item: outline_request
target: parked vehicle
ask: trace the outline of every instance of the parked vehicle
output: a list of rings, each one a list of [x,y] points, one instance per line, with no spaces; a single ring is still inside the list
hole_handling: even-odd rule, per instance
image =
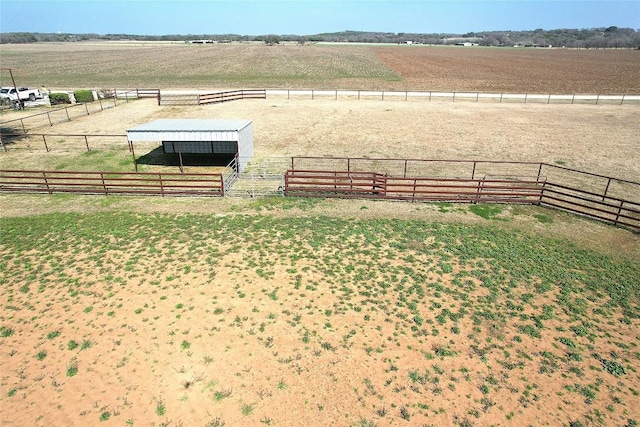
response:
[[[22,101],[34,101],[39,98],[43,98],[43,95],[39,89],[30,89],[23,87],[18,88],[18,97],[16,94],[16,88],[12,87],[2,87],[0,90],[0,98],[7,98],[12,101],[17,101],[18,99]]]

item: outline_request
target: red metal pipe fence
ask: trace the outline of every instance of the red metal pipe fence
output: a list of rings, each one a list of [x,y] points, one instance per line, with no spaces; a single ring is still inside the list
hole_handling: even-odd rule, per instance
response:
[[[478,179],[397,177],[371,172],[322,171],[302,170],[288,170],[285,176],[285,196],[393,199],[392,200],[468,202],[478,203],[489,202],[528,204],[539,204],[545,179]]]
[[[386,159],[354,158],[292,157],[290,169],[285,173],[283,193],[287,196],[359,198],[399,200],[418,202],[430,201],[529,204],[551,207],[640,231],[640,183],[577,170],[547,163],[458,160]],[[223,174],[177,173],[81,172],[0,170],[0,192],[27,192],[48,193],[73,192],[85,194],[122,194],[223,196],[226,191]]]
[[[522,203],[552,207],[573,213],[640,230],[640,183],[577,170],[547,163],[488,161],[468,160],[443,160],[355,158],[292,157],[291,168],[285,175],[285,195],[302,196],[389,199],[415,201]]]
[[[46,193],[50,194],[59,193],[145,195],[176,196],[182,195],[199,196],[223,196],[225,191],[222,174],[146,172],[135,173],[129,172],[101,172],[65,171],[9,170],[0,170],[0,192],[39,193]]]
[[[237,90],[216,92],[201,94],[172,94],[164,93],[159,99],[160,105],[202,105],[225,102],[244,99],[266,99],[266,89],[247,90],[243,89],[241,90]]]

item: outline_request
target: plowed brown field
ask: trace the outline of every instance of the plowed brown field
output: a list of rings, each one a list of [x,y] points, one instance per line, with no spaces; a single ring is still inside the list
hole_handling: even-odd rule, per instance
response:
[[[404,48],[385,47],[373,49],[381,61],[400,75],[406,87],[427,90],[532,93],[640,93],[640,52],[631,50],[578,50],[514,48],[501,49],[487,48]]]

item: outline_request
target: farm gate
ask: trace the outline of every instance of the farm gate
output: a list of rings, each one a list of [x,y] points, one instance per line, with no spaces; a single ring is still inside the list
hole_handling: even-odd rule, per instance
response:
[[[259,90],[236,90],[198,94],[190,93],[179,94],[171,93],[165,93],[159,96],[159,105],[202,105],[226,102],[235,100],[248,99],[266,99],[266,90],[261,89]]]

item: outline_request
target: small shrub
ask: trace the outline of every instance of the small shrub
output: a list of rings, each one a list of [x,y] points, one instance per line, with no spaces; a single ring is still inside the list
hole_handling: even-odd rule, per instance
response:
[[[74,96],[76,100],[77,103],[82,103],[93,102],[94,98],[93,94],[91,90],[78,90],[74,91]]]
[[[249,415],[253,412],[254,408],[254,405],[253,405],[245,403],[242,406],[241,411],[244,416],[248,416]]]
[[[156,413],[158,416],[162,416],[165,414],[166,410],[166,408],[164,403],[161,399],[157,404],[156,409]]]
[[[622,376],[626,374],[626,371],[624,367],[619,363],[615,361],[607,360],[603,360],[602,363],[605,370],[609,373],[615,376]]]
[[[66,374],[68,377],[72,377],[76,375],[78,371],[78,366],[77,362],[73,361],[69,366]]]
[[[51,105],[71,104],[70,96],[66,93],[50,93],[49,98]]]

